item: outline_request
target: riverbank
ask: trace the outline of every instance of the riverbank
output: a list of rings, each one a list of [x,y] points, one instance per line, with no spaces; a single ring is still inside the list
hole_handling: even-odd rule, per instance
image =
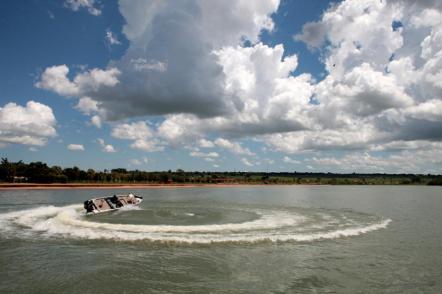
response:
[[[269,186],[266,184],[255,184],[251,183],[247,184],[234,183],[228,184],[149,184],[129,183],[115,184],[117,183],[109,184],[105,184],[95,183],[87,184],[79,183],[81,184],[74,183],[62,184],[58,183],[54,184],[25,183],[24,183],[7,183],[3,184],[0,184],[0,190],[18,190],[22,189],[24,190],[67,189],[110,189],[108,188],[117,189],[127,189],[134,188],[132,189],[145,188],[182,188],[205,187],[226,187],[249,186]],[[271,186],[280,185],[288,185],[286,184],[270,184]]]
[[[203,183],[199,184],[185,183],[181,184],[177,183],[164,184],[158,183],[147,184],[133,183],[71,183],[54,183],[50,184],[32,183],[0,183],[0,190],[45,190],[68,189],[134,189],[177,188],[184,188],[207,187],[216,188],[250,186],[330,186],[343,185],[341,184],[319,183],[304,183],[300,184],[292,183],[213,183]],[[410,184],[377,184],[383,186],[399,185],[410,186]],[[359,182],[354,184],[342,184],[345,186],[361,186]],[[376,184],[364,184],[369,186],[376,185]],[[419,184],[416,186],[423,186],[425,185]]]

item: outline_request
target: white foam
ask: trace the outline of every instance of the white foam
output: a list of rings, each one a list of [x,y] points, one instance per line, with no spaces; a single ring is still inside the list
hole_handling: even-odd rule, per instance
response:
[[[143,240],[163,242],[196,243],[243,242],[260,242],[264,241],[279,242],[293,241],[304,242],[325,239],[333,239],[360,235],[387,227],[391,220],[358,222],[349,216],[339,218],[331,214],[314,224],[308,214],[295,213],[291,211],[269,210],[254,210],[260,216],[256,220],[240,223],[182,226],[184,225],[140,225],[101,223],[91,221],[84,217],[84,213],[80,205],[72,205],[63,207],[46,206],[26,210],[0,214],[0,232],[12,232],[11,227],[17,232],[24,231],[30,231],[46,237],[62,237],[86,239],[108,239],[129,241],[134,240]],[[344,222],[330,230],[330,224],[340,221]]]
[[[261,217],[257,220],[241,223],[214,224],[210,225],[141,225],[119,224],[102,223],[86,221],[73,216],[72,212],[67,214],[61,212],[58,216],[62,222],[68,225],[72,225],[78,227],[82,227],[98,229],[113,230],[132,232],[163,232],[186,233],[206,232],[205,233],[224,231],[238,231],[270,229],[279,228],[287,226],[293,226],[300,222],[303,218],[299,216],[287,213],[281,212],[265,215],[261,214]]]
[[[124,206],[120,208],[119,208],[117,212],[120,211],[129,211],[136,210],[140,210],[142,209],[138,206],[132,205],[127,205],[129,206]]]

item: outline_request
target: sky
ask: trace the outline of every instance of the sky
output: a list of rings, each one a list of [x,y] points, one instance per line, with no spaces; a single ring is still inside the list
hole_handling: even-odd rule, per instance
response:
[[[442,2],[435,0],[347,0],[343,1],[259,0],[233,0],[217,1],[195,0],[110,0],[34,0],[26,1],[4,0],[0,12],[0,155],[12,161],[40,161],[64,167],[75,166],[100,170],[120,167],[139,170],[236,171],[268,171],[390,173],[442,173]]]

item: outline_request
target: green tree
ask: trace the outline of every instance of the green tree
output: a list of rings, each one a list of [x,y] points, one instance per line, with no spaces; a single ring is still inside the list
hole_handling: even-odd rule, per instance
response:
[[[48,183],[53,182],[53,176],[51,172],[51,168],[46,165],[48,164],[41,162],[32,162],[28,164],[27,168],[24,173],[24,176],[27,177],[30,182],[43,183]]]
[[[1,159],[0,170],[0,180],[3,181],[12,182],[14,178],[15,174],[15,170],[13,164],[10,163],[7,158],[3,158]]]

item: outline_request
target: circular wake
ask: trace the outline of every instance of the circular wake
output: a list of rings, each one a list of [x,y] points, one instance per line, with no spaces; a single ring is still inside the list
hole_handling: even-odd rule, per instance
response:
[[[343,211],[303,208],[268,209],[256,208],[219,208],[213,209],[201,208],[163,207],[146,210],[126,210],[93,216],[86,216],[81,206],[74,205],[61,207],[48,206],[0,214],[0,231],[1,235],[23,237],[30,236],[76,238],[81,239],[144,240],[158,242],[198,243],[241,242],[246,243],[268,241],[274,242],[297,241],[309,241],[354,236],[384,228],[388,225],[391,220],[349,211]]]

